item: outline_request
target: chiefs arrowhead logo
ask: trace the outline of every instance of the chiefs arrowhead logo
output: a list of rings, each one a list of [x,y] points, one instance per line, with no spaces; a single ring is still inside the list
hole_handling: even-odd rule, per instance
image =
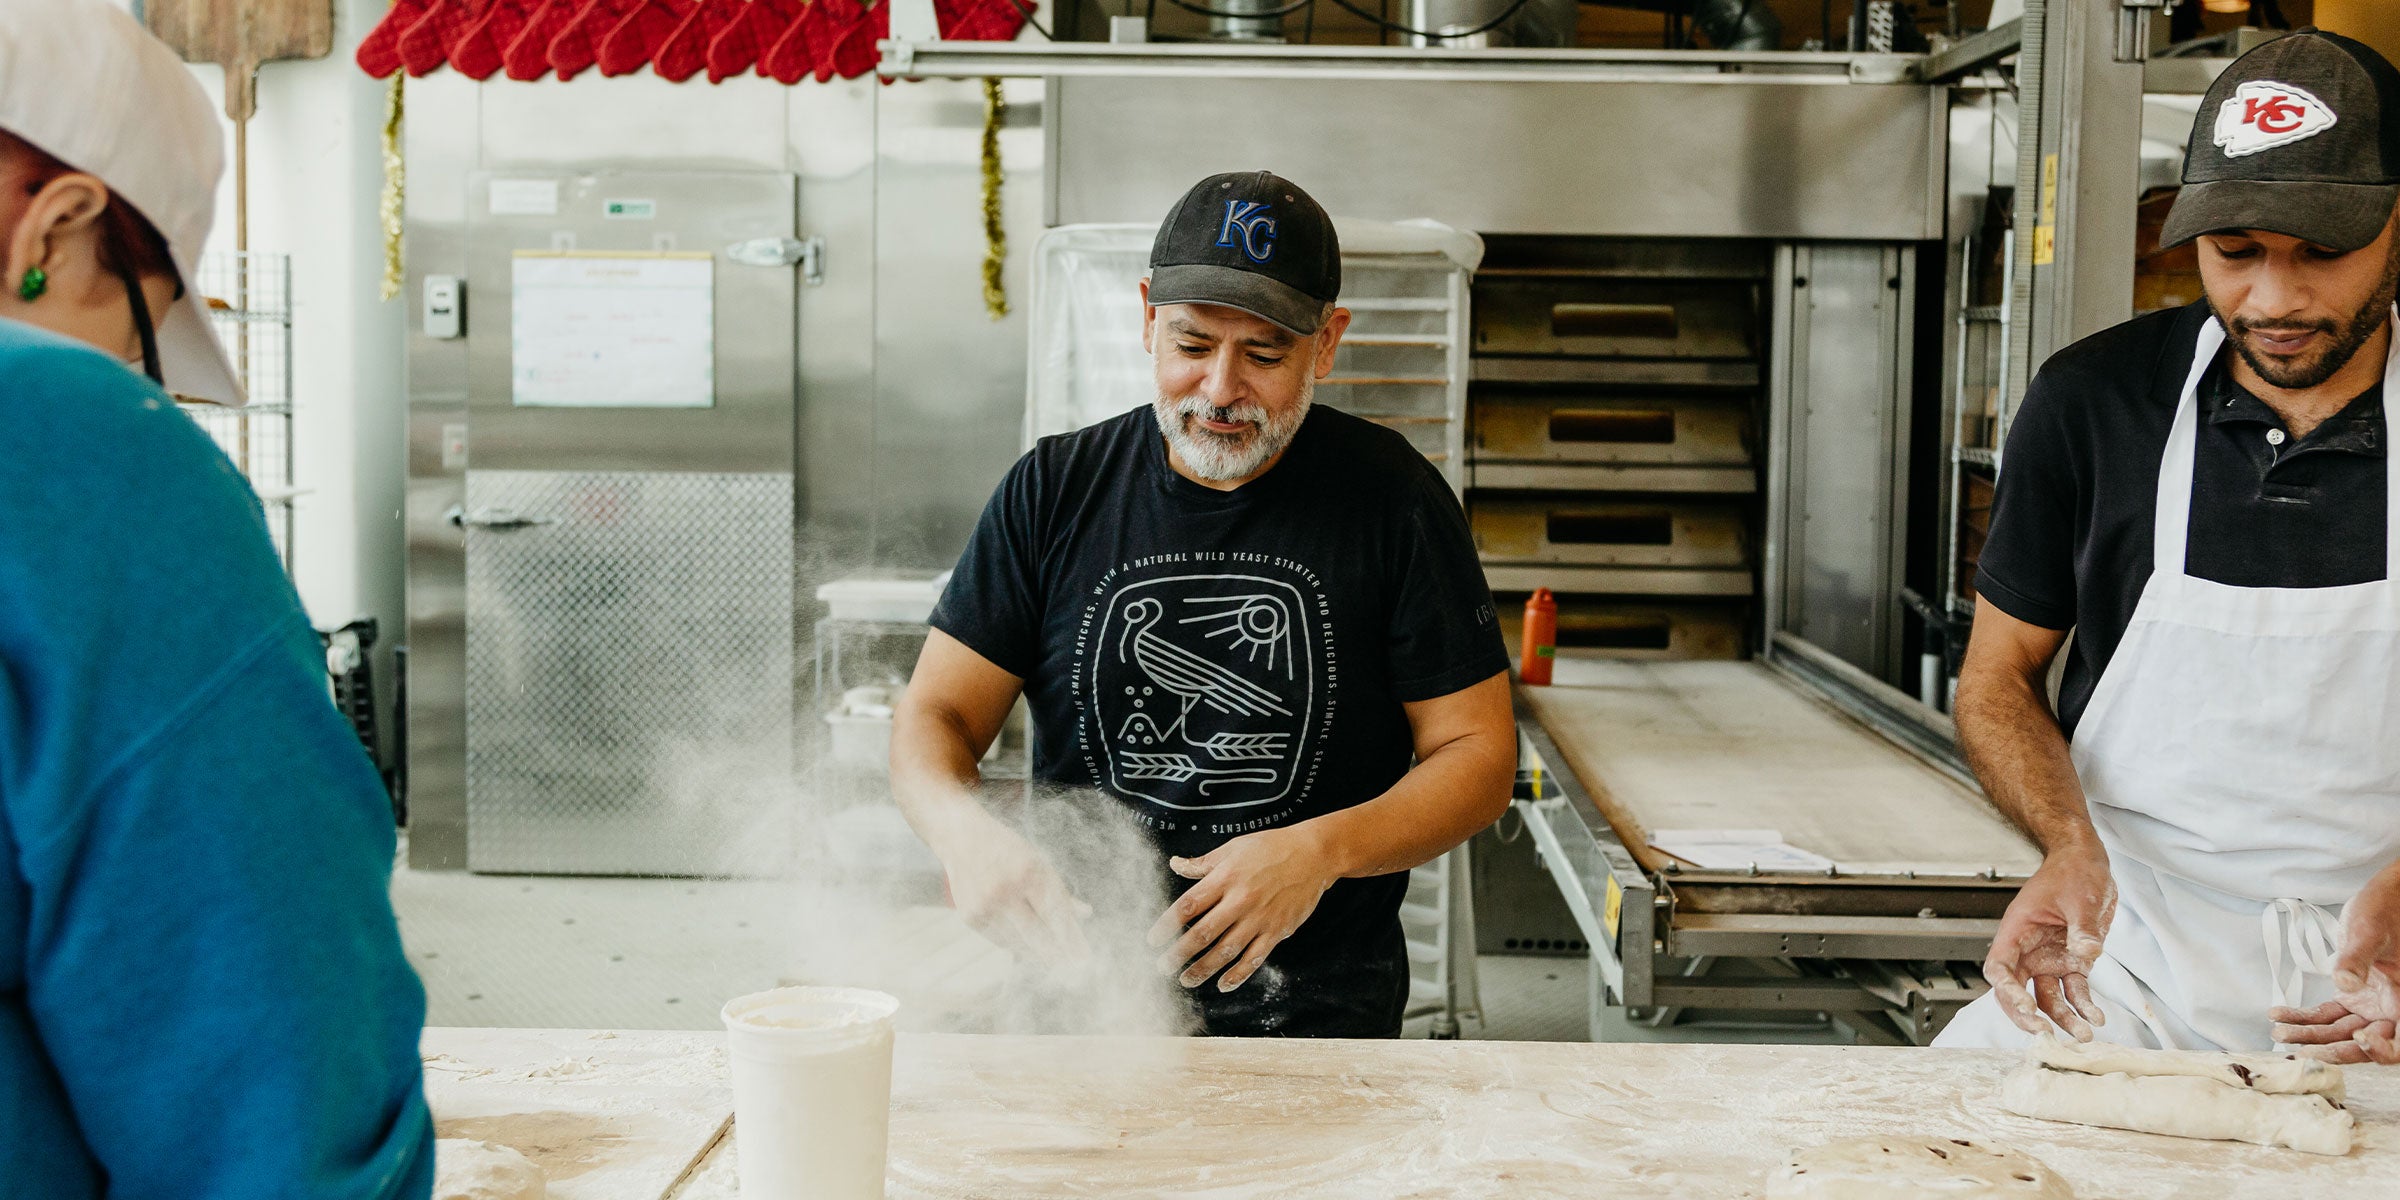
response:
[[[2213,140],[2228,158],[2238,158],[2307,139],[2333,126],[2338,120],[2333,110],[2307,91],[2290,85],[2271,81],[2252,81],[2239,84],[2233,96],[2222,103],[2215,121]]]

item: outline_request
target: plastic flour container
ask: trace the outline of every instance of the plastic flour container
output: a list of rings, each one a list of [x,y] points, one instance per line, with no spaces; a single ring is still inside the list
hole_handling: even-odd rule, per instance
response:
[[[884,1194],[894,1017],[899,1003],[889,994],[860,988],[788,987],[735,998],[720,1013],[728,1033],[741,1196],[746,1200],[879,1200]]]

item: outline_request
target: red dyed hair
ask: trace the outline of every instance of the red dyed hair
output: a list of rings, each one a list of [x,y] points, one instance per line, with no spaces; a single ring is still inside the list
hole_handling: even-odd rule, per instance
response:
[[[139,276],[162,274],[178,280],[178,295],[183,291],[179,273],[163,234],[133,206],[111,189],[106,209],[99,219],[102,265],[113,272],[129,269]],[[76,168],[5,130],[0,128],[0,161],[14,164],[23,183],[25,196],[31,196],[57,178],[76,172]]]

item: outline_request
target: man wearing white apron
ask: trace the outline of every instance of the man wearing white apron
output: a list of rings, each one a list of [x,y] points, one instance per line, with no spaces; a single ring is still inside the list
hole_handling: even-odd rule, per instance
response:
[[[2163,246],[2196,242],[2206,302],[2133,320],[2058,353],[2033,382],[2008,439],[1977,585],[1980,603],[1956,704],[1961,743],[1989,795],[2044,847],[2045,861],[2009,908],[1984,969],[1994,991],[1960,1013],[1936,1045],[2015,1046],[2054,1024],[2073,1037],[2155,1047],[2255,1050],[2286,1042],[2337,1061],[2400,1061],[2392,1036],[2400,955],[2400,528],[2400,473],[2388,468],[2385,402],[2400,379],[2393,301],[2400,262],[2392,215],[2400,194],[2400,71],[2359,42],[2307,30],[2263,45],[2229,67],[2201,104]],[[2073,634],[2054,708],[2047,681],[2070,630]]]

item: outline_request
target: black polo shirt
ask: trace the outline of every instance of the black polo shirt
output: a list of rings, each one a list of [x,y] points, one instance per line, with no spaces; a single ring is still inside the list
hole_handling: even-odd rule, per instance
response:
[[[2036,373],[2010,430],[1976,582],[1980,596],[2011,616],[2048,629],[2074,629],[2060,697],[2060,720],[2071,733],[2124,632],[2152,569],[2157,484],[2164,445],[2208,308],[2197,303],[2116,326],[2060,351]],[[2304,438],[2293,439],[2275,412],[2230,379],[2227,348],[2203,378],[2186,570],[2197,577],[2242,587],[2316,588],[2386,579],[2387,475],[2382,387],[2372,387]]]

